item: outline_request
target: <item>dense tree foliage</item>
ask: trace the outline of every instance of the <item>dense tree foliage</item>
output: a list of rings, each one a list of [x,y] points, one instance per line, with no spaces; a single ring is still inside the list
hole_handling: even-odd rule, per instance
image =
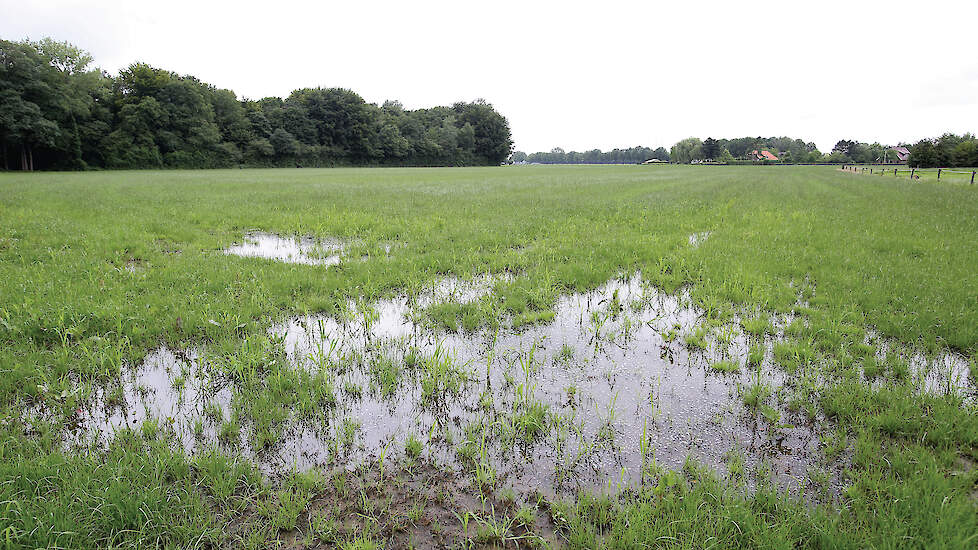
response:
[[[773,152],[784,162],[806,163],[823,161],[823,156],[813,142],[807,142],[803,140],[784,136],[785,137],[753,138],[746,137],[729,140],[721,140],[722,146],[728,149],[735,158],[745,158],[754,150],[768,150]]]
[[[678,141],[672,148],[671,157],[674,162],[683,163],[702,161],[734,162],[739,161],[755,161],[752,152],[766,150],[778,156],[780,163],[848,163],[865,164],[898,161],[898,157],[891,147],[876,143],[868,143],[847,139],[838,140],[829,154],[821,154],[813,143],[787,137],[718,139],[710,138],[703,140],[693,137]],[[924,139],[909,147],[910,153],[909,165],[919,167],[978,167],[978,138],[972,134],[957,135],[949,133],[935,139]]]
[[[671,149],[672,161],[680,163],[688,163],[696,161],[714,161],[719,162],[754,161],[753,152],[765,150],[773,152],[783,162],[794,162],[803,163],[823,161],[823,156],[817,149],[814,143],[788,137],[748,137],[729,139],[717,139],[710,137],[704,140],[691,136],[678,142]]]
[[[721,155],[721,151],[724,150],[719,141],[711,137],[710,137],[702,142],[700,152],[705,159],[718,159]]]
[[[844,139],[837,142],[830,153],[823,158],[824,162],[845,163],[870,163],[893,162],[897,162],[897,156],[895,152],[891,151],[889,147],[876,143],[869,144],[853,140]]]
[[[949,133],[935,139],[924,139],[909,147],[910,155],[908,163],[912,166],[924,168],[935,167],[978,167],[978,138],[972,134],[957,135]]]
[[[100,137],[108,132],[111,121],[109,84],[100,72],[87,69],[92,60],[88,54],[68,44],[46,39],[39,42],[0,42],[0,150],[5,168],[14,166],[29,170],[35,167],[83,168],[88,162],[98,161],[99,154],[95,145]]]
[[[509,160],[514,163],[520,163],[525,162],[543,164],[631,164],[644,162],[653,159],[664,161],[670,161],[669,153],[662,147],[654,149],[646,147],[639,146],[626,149],[616,149],[606,152],[596,149],[583,152],[570,151],[566,152],[561,148],[555,148],[548,152],[538,152],[529,154],[519,151],[514,152]]]
[[[670,154],[673,161],[682,164],[687,164],[695,160],[701,160],[706,158],[703,148],[703,142],[698,138],[694,137],[690,137],[677,142],[671,149]]]
[[[0,41],[0,154],[6,169],[156,168],[161,167],[198,168],[239,166],[424,165],[491,165],[503,163],[510,155],[512,144],[508,121],[484,100],[426,109],[407,110],[399,103],[390,101],[381,106],[370,104],[352,90],[337,88],[308,88],[297,90],[284,99],[239,100],[233,91],[220,89],[196,79],[136,62],[114,77],[90,67],[92,56],[69,44],[46,39],[39,42]]]

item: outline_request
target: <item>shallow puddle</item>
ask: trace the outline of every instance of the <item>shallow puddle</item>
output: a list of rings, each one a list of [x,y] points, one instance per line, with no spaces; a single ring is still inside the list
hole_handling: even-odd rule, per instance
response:
[[[435,433],[431,447],[440,460],[452,462],[466,439],[477,442],[479,455],[512,487],[547,492],[582,489],[595,490],[640,484],[643,468],[653,462],[671,468],[681,467],[688,456],[722,470],[732,454],[741,455],[747,468],[767,467],[784,486],[797,487],[818,455],[818,441],[811,429],[771,424],[743,406],[740,389],[754,383],[777,387],[781,375],[767,366],[751,374],[743,365],[748,343],[741,335],[731,339],[728,345],[692,352],[679,343],[680,335],[695,328],[702,317],[684,298],[671,297],[644,287],[637,278],[611,282],[594,292],[560,298],[554,322],[519,332],[434,335],[413,323],[404,303],[386,302],[378,305],[379,320],[366,331],[363,323],[342,324],[316,317],[298,320],[280,329],[292,359],[316,369],[323,342],[337,342],[337,353],[363,354],[365,364],[384,360],[404,364],[404,355],[452,350],[455,364],[466,365],[472,377],[464,394],[429,408],[418,385],[407,383],[390,397],[367,395],[341,403],[342,415],[360,420],[366,449],[379,449],[392,441],[399,447],[407,437]],[[739,363],[741,374],[716,373],[710,365],[724,358]],[[529,434],[520,424],[534,419],[533,411],[545,410],[538,433]],[[370,386],[370,373],[355,372],[344,375],[355,385]],[[307,456],[316,443],[303,444]]]
[[[579,491],[612,491],[640,485],[654,466],[680,468],[688,456],[728,476],[744,471],[743,484],[753,486],[752,471],[792,491],[802,489],[811,470],[828,471],[828,493],[839,493],[841,464],[825,464],[818,439],[825,422],[787,411],[784,392],[791,382],[773,363],[772,347],[791,318],[774,321],[777,336],[750,340],[732,323],[710,322],[686,295],[669,296],[643,283],[639,276],[613,280],[594,291],[560,297],[553,322],[520,330],[444,333],[422,323],[424,308],[447,301],[470,302],[481,298],[509,277],[486,275],[469,280],[443,279],[414,297],[404,296],[367,305],[351,302],[341,319],[318,315],[291,319],[270,329],[293,372],[329,385],[336,400],[325,412],[302,416],[290,408],[273,441],[264,441],[255,421],[248,418],[248,400],[261,399],[262,393],[245,393],[197,354],[158,349],[115,390],[106,390],[80,422],[90,439],[124,426],[140,429],[144,420],[152,416],[160,427],[173,430],[189,451],[205,445],[222,445],[255,459],[271,476],[293,468],[354,466],[366,459],[402,454],[409,437],[422,442],[425,456],[441,465],[527,493],[538,491],[550,495]],[[749,344],[763,342],[764,358],[759,366],[746,366]],[[756,396],[757,405],[747,406],[749,396]],[[239,427],[227,435],[229,421]]]
[[[467,280],[452,276],[440,279],[435,283],[421,292],[416,303],[421,307],[427,307],[434,304],[452,302],[464,304],[474,302],[491,293],[495,285],[499,282],[510,282],[514,279],[510,273],[496,274],[483,274]]]
[[[946,351],[935,357],[929,356],[923,352],[910,349],[900,343],[882,337],[871,330],[864,342],[876,348],[876,359],[879,366],[879,375],[874,377],[873,387],[878,387],[891,382],[895,377],[899,382],[906,378],[920,391],[940,395],[956,394],[962,396],[966,402],[973,403],[978,397],[978,388],[970,380],[971,365],[968,358],[961,354],[951,351]]]
[[[971,401],[975,398],[975,388],[969,381],[971,369],[968,359],[962,355],[948,351],[935,359],[926,357],[923,353],[915,353],[911,355],[911,367],[923,381],[919,385],[925,391],[941,395],[962,394]]]
[[[155,421],[159,429],[171,430],[181,439],[188,450],[194,449],[197,439],[213,439],[216,435],[215,424],[226,418],[230,411],[232,388],[228,384],[220,382],[200,363],[197,351],[175,351],[162,347],[148,354],[136,371],[123,371],[123,378],[115,385],[97,390],[96,403],[80,415],[80,424],[90,429],[75,433],[74,443],[90,442],[105,443],[99,439],[109,437],[116,429],[125,428],[140,430],[147,419]],[[213,422],[201,423],[203,429],[198,433],[197,423],[207,416],[213,416]]]
[[[331,266],[338,264],[341,260],[342,244],[337,241],[318,240],[311,237],[287,238],[273,234],[261,232],[250,232],[245,235],[243,242],[224,249],[225,254],[247,257],[264,258],[290,263]]]
[[[710,237],[712,232],[708,231],[704,231],[690,234],[688,238],[688,242],[693,248],[697,247],[704,242]]]
[[[680,333],[694,328],[700,315],[680,298],[666,296],[644,286],[638,278],[610,282],[594,292],[560,298],[554,322],[519,332],[437,333],[413,321],[418,309],[444,300],[471,301],[487,293],[499,278],[487,276],[466,282],[448,279],[413,300],[404,297],[353,310],[342,321],[319,315],[296,319],[272,329],[282,339],[290,360],[302,370],[329,372],[338,396],[335,408],[321,422],[293,421],[269,450],[251,454],[247,424],[241,431],[241,449],[267,466],[270,473],[284,467],[328,466],[341,458],[352,463],[390,448],[401,449],[409,435],[423,441],[429,457],[466,470],[474,462],[491,467],[499,481],[516,488],[554,492],[584,488],[591,490],[641,483],[643,463],[679,467],[688,455],[721,469],[728,451],[742,452],[749,467],[769,461],[775,475],[789,486],[803,477],[818,445],[809,430],[767,425],[743,409],[738,388],[751,377],[743,374],[727,375],[711,372],[711,362],[728,355],[736,361],[746,353],[746,341],[740,336],[724,348],[691,353],[678,342]],[[139,427],[148,416],[177,433],[188,449],[216,442],[218,427],[234,407],[232,384],[218,380],[193,352],[183,356],[162,348],[149,356],[134,375],[87,414],[89,433],[108,433],[121,426]],[[336,442],[345,430],[355,435],[341,454]],[[767,380],[777,373],[765,372],[753,375]]]

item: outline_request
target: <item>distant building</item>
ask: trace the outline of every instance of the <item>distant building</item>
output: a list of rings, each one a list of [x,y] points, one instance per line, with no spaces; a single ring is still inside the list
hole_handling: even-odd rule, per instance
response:
[[[780,159],[778,157],[769,151],[765,150],[757,151],[759,150],[753,150],[750,154],[750,159],[758,161],[777,161]]]
[[[652,164],[663,163],[667,163],[667,161],[665,161],[658,159],[650,159],[643,162],[641,163],[644,164]]]
[[[895,147],[891,147],[890,150],[895,152],[899,161],[902,163],[906,163],[910,155],[910,150],[906,147],[899,146]]]

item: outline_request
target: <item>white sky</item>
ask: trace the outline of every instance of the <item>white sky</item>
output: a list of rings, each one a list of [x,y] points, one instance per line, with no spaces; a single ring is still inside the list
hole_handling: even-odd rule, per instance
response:
[[[555,2],[375,1],[314,2],[266,1],[0,0],[0,38],[11,40],[49,36],[73,43],[93,53],[97,65],[114,74],[137,59],[235,91],[241,97],[285,96],[300,87],[347,87],[374,103],[396,98],[412,109],[484,97],[509,119],[517,149],[525,151],[607,149],[637,145],[669,147],[683,137],[791,136],[814,141],[824,153],[840,138],[891,144],[952,132],[978,132],[978,3],[973,0],[768,2],[654,1]]]

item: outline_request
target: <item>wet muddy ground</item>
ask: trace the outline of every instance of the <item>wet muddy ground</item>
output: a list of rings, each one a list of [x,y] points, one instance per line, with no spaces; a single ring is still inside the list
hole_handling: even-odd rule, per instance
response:
[[[482,488],[511,488],[521,495],[616,491],[639,486],[659,468],[678,468],[691,458],[750,488],[769,479],[791,492],[802,492],[817,471],[823,494],[839,494],[846,457],[827,460],[822,450],[832,427],[809,408],[788,405],[798,383],[775,363],[773,348],[784,336],[792,317],[773,317],[768,335],[747,336],[736,319],[720,321],[694,306],[688,295],[668,295],[645,283],[639,274],[612,279],[595,291],[559,297],[552,321],[520,330],[484,328],[474,332],[451,332],[432,326],[424,310],[447,302],[470,303],[491,299],[494,287],[513,281],[511,275],[485,274],[470,279],[442,278],[416,296],[402,296],[369,304],[351,301],[343,315],[297,317],[269,328],[270,358],[285,363],[254,377],[231,373],[218,355],[204,349],[153,351],[117,385],[100,390],[90,407],[80,411],[74,443],[105,441],[118,428],[171,430],[191,453],[215,445],[253,458],[270,476],[310,468],[347,469],[414,450],[420,459],[461,474]],[[339,262],[338,250],[311,239],[271,239],[255,234],[227,252],[325,266]],[[914,354],[907,362],[925,391],[966,391],[959,380],[967,364],[951,354],[933,360]],[[303,402],[255,405],[272,395],[271,384],[303,389],[320,407]],[[879,357],[886,358],[886,343],[879,341]],[[338,252],[336,256],[321,256],[324,249]]]
[[[423,461],[408,459],[383,469],[373,464],[366,468],[334,472],[330,481],[310,502],[297,519],[295,528],[281,538],[282,548],[331,548],[344,541],[362,539],[380,539],[390,541],[393,548],[451,548],[464,541],[484,547],[527,548],[559,548],[563,545],[543,499],[519,499],[504,490],[498,495],[474,495],[467,481]]]

